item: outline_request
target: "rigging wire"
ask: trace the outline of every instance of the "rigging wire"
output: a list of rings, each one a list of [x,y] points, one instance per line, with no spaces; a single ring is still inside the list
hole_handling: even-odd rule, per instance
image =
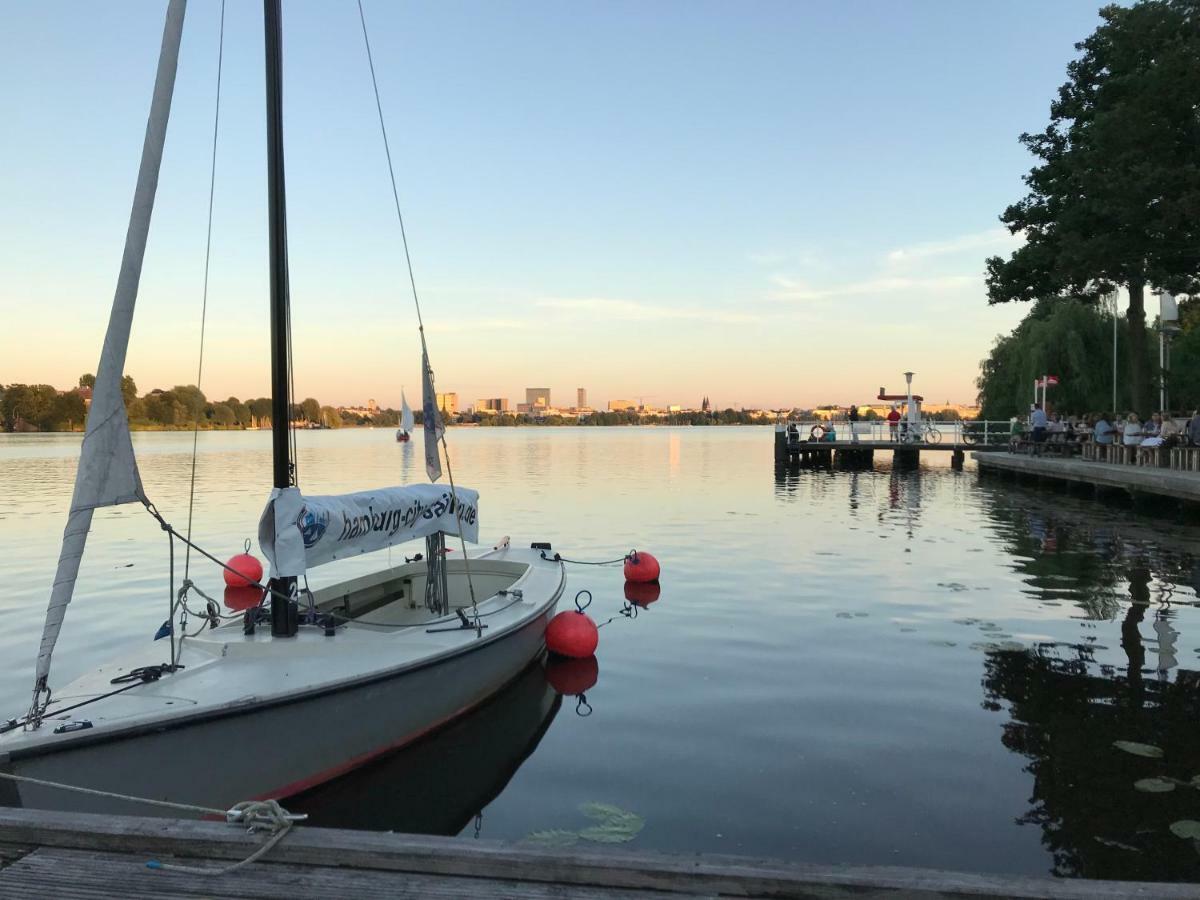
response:
[[[223,61],[223,44],[225,17],[225,0],[221,1],[218,43],[218,51],[213,128],[205,253],[197,376],[196,387],[201,388],[203,371],[206,325],[206,317],[210,268],[215,187]],[[199,417],[194,422],[187,523],[186,533],[189,540],[192,534],[198,446]],[[191,547],[189,543],[185,548],[184,579],[188,579]]]
[[[431,387],[435,384],[432,367],[428,365],[428,353],[419,299],[407,236],[400,202],[381,101],[362,0],[357,0],[357,4],[385,152],[395,208],[397,214],[410,284],[418,322],[422,351],[423,376],[427,378]],[[483,630],[478,625],[479,621],[477,603],[461,519],[458,529],[473,612],[477,624],[477,634],[481,636]],[[453,475],[450,455],[443,428],[440,435],[434,430],[442,446],[446,461],[447,475],[452,495],[457,503],[457,491]]]

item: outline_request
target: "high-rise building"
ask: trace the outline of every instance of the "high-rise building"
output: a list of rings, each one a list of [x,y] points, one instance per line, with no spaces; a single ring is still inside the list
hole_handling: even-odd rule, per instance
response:
[[[579,409],[584,409],[588,407],[587,398],[587,390],[581,387],[577,389],[577,398],[576,407]]]
[[[532,408],[547,408],[551,406],[549,388],[526,388],[526,403]]]
[[[476,400],[476,413],[491,414],[508,412],[509,408],[509,402],[507,398],[485,398]]]
[[[445,393],[436,393],[436,403],[439,410],[446,414],[457,414],[458,410],[458,396],[456,392],[449,392]]]

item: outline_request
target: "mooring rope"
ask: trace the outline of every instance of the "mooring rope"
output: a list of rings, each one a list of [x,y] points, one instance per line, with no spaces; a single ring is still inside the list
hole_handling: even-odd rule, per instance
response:
[[[87,795],[136,803],[164,809],[222,817],[228,824],[245,825],[250,832],[269,831],[271,835],[266,842],[246,858],[230,865],[218,868],[194,867],[150,860],[146,864],[148,868],[211,876],[230,873],[261,858],[283,839],[296,822],[308,818],[303,814],[292,814],[273,799],[240,802],[226,810],[192,804],[146,798],[110,791],[89,788],[9,773],[0,772],[0,777],[14,782],[25,783]]]

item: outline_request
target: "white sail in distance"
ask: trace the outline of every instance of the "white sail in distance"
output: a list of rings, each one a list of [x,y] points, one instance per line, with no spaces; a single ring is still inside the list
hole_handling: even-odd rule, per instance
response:
[[[400,426],[404,432],[411,434],[414,427],[414,416],[402,388],[402,406],[400,422]]]

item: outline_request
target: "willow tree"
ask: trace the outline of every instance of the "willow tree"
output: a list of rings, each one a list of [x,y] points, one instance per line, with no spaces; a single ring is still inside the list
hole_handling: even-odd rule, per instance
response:
[[[987,260],[988,303],[1065,298],[1093,301],[1120,286],[1128,290],[1128,354],[1130,398],[1135,409],[1147,410],[1152,364],[1146,348],[1145,297],[1148,286],[1190,291],[1200,288],[1200,95],[1200,0],[1143,0],[1129,7],[1107,6],[1100,11],[1101,27],[1075,47],[1082,54],[1068,66],[1068,79],[1051,105],[1049,126],[1039,134],[1023,134],[1020,140],[1039,161],[1025,178],[1029,193],[1000,216],[1012,233],[1023,233],[1027,242],[1006,260],[996,256]]]

